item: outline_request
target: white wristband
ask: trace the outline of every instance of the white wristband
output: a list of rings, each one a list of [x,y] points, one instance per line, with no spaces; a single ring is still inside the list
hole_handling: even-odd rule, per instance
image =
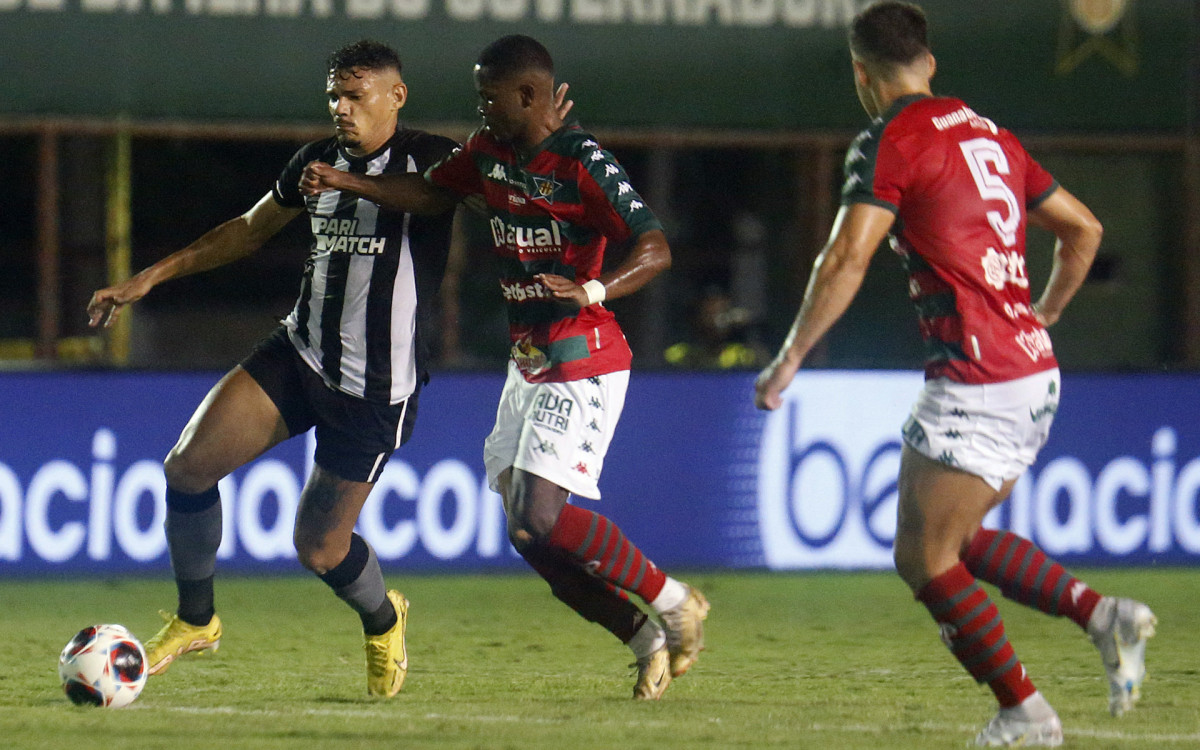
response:
[[[606,289],[603,283],[597,279],[592,279],[585,282],[581,285],[587,294],[588,302],[588,306],[593,305],[606,300]]]

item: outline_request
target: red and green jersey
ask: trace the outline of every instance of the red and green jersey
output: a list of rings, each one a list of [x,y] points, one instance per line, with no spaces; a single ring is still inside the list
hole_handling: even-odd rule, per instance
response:
[[[510,145],[497,141],[486,129],[477,130],[463,146],[425,172],[428,182],[463,196],[481,195],[488,205],[493,249],[501,260],[500,286],[508,310],[513,359],[529,382],[563,382],[629,369],[632,354],[614,315],[600,303],[581,309],[558,300],[534,276],[543,273],[557,274],[581,284],[600,275],[608,240],[623,242],[648,231],[661,229],[661,224],[632,186],[621,164],[590,135],[576,126],[564,126],[549,136],[532,156],[521,159]]]
[[[1029,155],[1013,134],[978,115],[959,99],[919,96],[903,97],[855,139],[847,153],[842,204],[868,203],[890,210],[898,216],[892,231],[892,247],[903,257],[908,273],[909,293],[917,308],[920,330],[926,345],[926,376],[974,384],[1013,380],[1057,366],[1048,333],[1035,317],[1025,265],[1025,232],[1028,213],[1058,189],[1058,183]]]

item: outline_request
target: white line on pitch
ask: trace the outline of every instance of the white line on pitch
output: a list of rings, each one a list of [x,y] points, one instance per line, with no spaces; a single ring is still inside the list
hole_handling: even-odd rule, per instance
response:
[[[199,707],[175,706],[165,710],[182,713],[287,717],[298,713],[313,716],[367,717],[372,718],[394,714],[384,709],[312,708],[300,710],[251,709],[228,706]],[[827,724],[813,723],[806,726],[810,731],[837,733],[872,734],[889,734],[907,729],[969,734],[978,731],[977,726],[930,723],[890,725],[856,724]],[[1064,735],[1098,739],[1168,743],[1200,743],[1200,732],[1184,734],[1140,733],[1117,730],[1103,730],[1067,727],[1064,731]],[[481,715],[434,713],[430,712],[406,717],[412,719],[424,719],[434,721],[455,721],[485,723],[556,724],[574,723],[576,717],[566,718],[532,717],[511,715]],[[598,723],[647,727],[672,726],[671,722],[660,720],[602,720]],[[145,710],[156,710],[144,704],[130,708]],[[709,723],[721,723],[719,718],[710,718]]]

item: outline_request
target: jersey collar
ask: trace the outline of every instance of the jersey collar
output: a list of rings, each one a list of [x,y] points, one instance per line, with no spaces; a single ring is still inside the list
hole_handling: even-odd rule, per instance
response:
[[[883,114],[880,119],[888,121],[895,117],[902,110],[909,105],[919,100],[927,98],[931,98],[929,94],[921,93],[916,93],[903,96],[896,99]]]
[[[576,120],[565,121],[562,126],[550,134],[534,147],[527,152],[518,151],[514,146],[510,146],[518,164],[522,166],[526,165],[533,161],[539,154],[546,150],[565,133],[572,130],[578,129],[579,126]]]

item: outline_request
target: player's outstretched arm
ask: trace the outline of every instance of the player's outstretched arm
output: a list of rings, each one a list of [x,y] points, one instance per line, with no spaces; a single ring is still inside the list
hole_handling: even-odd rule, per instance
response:
[[[269,192],[243,215],[220,224],[184,248],[166,257],[123,282],[97,291],[92,296],[87,307],[90,327],[110,327],[119,317],[121,310],[144,296],[153,288],[164,281],[216,268],[250,255],[299,213],[300,209],[281,206]]]
[[[1048,327],[1057,322],[1066,306],[1083,283],[1093,262],[1101,241],[1103,227],[1087,207],[1065,189],[1060,187],[1029,213],[1029,222],[1053,233],[1057,238],[1052,269],[1048,283],[1035,307],[1040,322]]]
[[[535,278],[551,290],[556,298],[573,301],[581,308],[598,301],[626,296],[635,292],[647,284],[653,278],[670,267],[671,259],[669,245],[663,232],[657,229],[641,233],[635,240],[633,249],[621,264],[610,273],[588,284],[601,284],[603,289],[603,295],[596,286],[589,297],[588,286],[576,284],[574,280],[553,274],[538,274]]]
[[[355,194],[388,209],[400,212],[427,215],[439,214],[449,210],[459,201],[454,193],[430,184],[420,173],[407,173],[370,176],[342,171],[322,161],[314,161],[306,165],[299,183],[301,192],[307,195],[315,195],[331,190],[338,190]]]
[[[777,355],[758,376],[755,383],[755,404],[758,409],[774,410],[782,404],[781,394],[790,383],[810,350],[846,310],[860,287],[872,256],[886,235],[894,220],[895,215],[886,209],[866,203],[856,203],[840,209],[835,220],[830,239],[817,258],[810,276],[803,301],[792,326]]]

